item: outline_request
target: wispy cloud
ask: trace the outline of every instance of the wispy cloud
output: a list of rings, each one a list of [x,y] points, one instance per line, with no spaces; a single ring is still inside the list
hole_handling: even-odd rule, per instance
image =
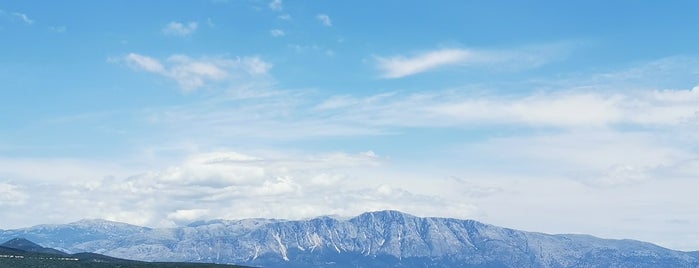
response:
[[[325,26],[332,26],[332,22],[330,17],[326,14],[319,14],[315,17]]]
[[[335,52],[332,49],[320,46],[316,44],[309,45],[303,44],[287,44],[287,47],[293,50],[297,53],[301,54],[308,53],[314,53],[323,54],[327,56],[334,56]]]
[[[446,91],[442,92],[424,93],[387,97],[380,95],[359,99],[346,96],[331,97],[318,105],[317,109],[338,109],[345,112],[344,119],[377,125],[410,126],[454,126],[476,124],[512,124],[532,126],[542,126],[568,128],[584,127],[609,127],[617,125],[658,126],[683,125],[699,119],[699,86],[691,89],[638,91],[619,93],[593,92],[579,92],[575,91],[548,93],[536,93],[526,96],[471,96]],[[356,118],[364,114],[366,119]]]
[[[198,27],[198,23],[196,22],[182,23],[173,21],[164,26],[161,32],[166,35],[184,37],[189,36],[196,31]]]
[[[52,26],[48,27],[49,30],[55,33],[65,33],[67,31],[67,27],[63,26]]]
[[[125,58],[126,62],[134,69],[141,69],[149,72],[160,73],[166,73],[164,66],[157,60],[153,58],[133,53],[129,53]]]
[[[22,13],[15,12],[11,14],[13,15],[19,19],[23,22],[29,25],[33,24],[34,22],[33,20],[29,18],[26,14]]]
[[[0,10],[0,17],[4,17],[10,20],[14,21],[18,21],[25,24],[30,25],[34,24],[34,20],[33,20],[26,14],[18,12],[7,12],[1,9]]]
[[[462,128],[497,127],[542,128],[563,130],[621,128],[627,127],[642,128],[682,128],[690,126],[699,119],[699,87],[684,89],[660,89],[615,91],[597,90],[583,90],[573,87],[513,95],[504,95],[474,92],[470,90],[427,90],[411,93],[392,92],[363,97],[340,95],[321,98],[304,93],[299,95],[288,93],[268,95],[249,106],[231,105],[225,102],[209,103],[201,107],[195,105],[170,111],[163,111],[148,117],[159,118],[157,123],[169,125],[179,129],[187,128],[190,137],[210,137],[214,132],[222,136],[246,138],[254,137],[272,139],[292,140],[322,137],[362,135],[383,135],[400,132],[405,128]],[[162,64],[135,56],[131,60],[139,63],[141,69],[167,73]],[[236,127],[247,122],[251,117],[256,119],[256,124],[249,124],[243,129]],[[289,129],[280,133],[274,129]]]
[[[283,8],[282,0],[272,0],[268,5],[271,10],[277,11],[281,11]]]
[[[399,56],[387,58],[379,57],[376,58],[378,67],[382,72],[382,76],[385,78],[399,78],[427,71],[428,70],[463,62],[473,53],[466,50],[452,49],[446,49],[420,54],[410,58],[403,56]]]
[[[221,57],[215,57],[194,59],[184,55],[172,55],[165,60],[165,64],[154,58],[147,56],[134,53],[131,53],[119,59],[111,59],[112,62],[124,62],[133,69],[140,70],[160,75],[174,80],[183,91],[191,91],[202,87],[212,83],[235,79],[246,76],[264,76],[273,65],[264,61],[257,57],[247,57],[234,59],[230,59]]]
[[[283,30],[279,29],[272,29],[274,30],[270,30],[270,35],[274,37],[280,37],[285,36],[285,32]]]
[[[400,56],[385,57],[379,56],[375,57],[377,67],[380,71],[383,78],[400,78],[417,74],[445,67],[454,66],[490,67],[495,66],[499,69],[506,69],[531,68],[540,66],[553,60],[565,53],[565,45],[557,44],[552,45],[534,46],[524,47],[508,50],[465,49],[459,48],[440,49],[416,54],[409,56],[400,55]]]

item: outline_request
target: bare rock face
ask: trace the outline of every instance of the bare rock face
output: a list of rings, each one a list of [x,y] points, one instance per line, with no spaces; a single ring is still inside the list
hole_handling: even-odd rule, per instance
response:
[[[348,220],[323,217],[300,221],[253,219],[231,221],[221,220],[197,222],[185,227],[162,229],[154,229],[99,220],[84,221],[63,225],[45,225],[25,229],[0,231],[0,240],[19,236],[27,238],[44,246],[71,252],[93,252],[121,258],[151,261],[173,261],[225,263],[269,267],[699,267],[698,254],[675,251],[647,243],[630,240],[608,240],[582,235],[552,235],[519,231],[485,224],[476,221],[441,218],[422,218],[395,211],[366,212]]]

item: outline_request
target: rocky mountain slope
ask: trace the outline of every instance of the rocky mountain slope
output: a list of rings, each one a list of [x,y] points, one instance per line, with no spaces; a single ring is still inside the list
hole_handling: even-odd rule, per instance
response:
[[[367,212],[347,220],[323,217],[300,221],[253,219],[231,221],[221,220],[194,223],[183,228],[155,229],[99,220],[86,220],[64,225],[44,225],[24,229],[0,231],[0,241],[20,236],[25,237],[44,246],[68,252],[94,252],[122,258],[150,261],[175,261],[229,263],[254,266],[275,267],[526,267],[699,267],[699,258],[694,254],[667,249],[648,243],[630,240],[609,240],[583,235],[552,235],[520,231],[484,224],[476,221],[441,218],[422,218],[395,211]]]
[[[161,262],[144,262],[121,259],[93,253],[82,253],[70,254],[49,248],[43,247],[28,240],[23,238],[14,238],[4,243],[0,244],[0,268],[17,268],[21,267],[42,268],[139,268],[230,268],[246,268],[242,266],[225,265],[219,264],[195,263]]]

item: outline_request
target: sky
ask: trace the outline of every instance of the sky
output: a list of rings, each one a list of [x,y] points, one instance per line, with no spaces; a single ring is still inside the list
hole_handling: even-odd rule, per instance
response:
[[[350,217],[366,211],[394,209],[415,215],[472,219],[510,228],[549,233],[584,233],[602,237],[644,240],[677,250],[699,250],[699,145],[699,16],[699,2],[579,1],[324,1],[320,0],[106,1],[0,1],[0,192],[1,228],[6,229],[98,218],[152,227],[173,227],[204,219],[239,219],[252,217],[302,219],[323,215]]]

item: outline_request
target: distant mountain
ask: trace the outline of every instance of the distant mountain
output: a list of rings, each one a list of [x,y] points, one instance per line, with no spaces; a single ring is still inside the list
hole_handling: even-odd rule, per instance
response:
[[[40,253],[60,255],[68,255],[67,253],[57,250],[50,248],[46,248],[32,242],[26,239],[22,238],[14,238],[0,245],[0,246],[13,249],[34,253]]]
[[[170,262],[145,262],[121,259],[93,253],[86,253],[68,254],[54,249],[42,247],[28,240],[21,238],[15,238],[0,245],[0,267],[5,268],[20,268],[24,267],[31,268],[45,267],[58,268],[110,268],[114,267],[127,268],[231,268],[246,268],[241,266],[237,266],[217,264]]]
[[[99,220],[82,221],[64,225],[45,225],[23,229],[0,231],[0,240],[20,236],[25,237],[46,246],[70,252],[88,251],[123,258],[147,261],[174,261],[228,263],[268,267],[699,267],[699,256],[695,253],[675,251],[648,243],[631,240],[612,240],[583,235],[552,235],[507,229],[474,221],[443,218],[422,218],[395,211],[368,212],[347,220],[324,217],[298,221],[260,219],[203,221],[177,228],[153,229]]]

